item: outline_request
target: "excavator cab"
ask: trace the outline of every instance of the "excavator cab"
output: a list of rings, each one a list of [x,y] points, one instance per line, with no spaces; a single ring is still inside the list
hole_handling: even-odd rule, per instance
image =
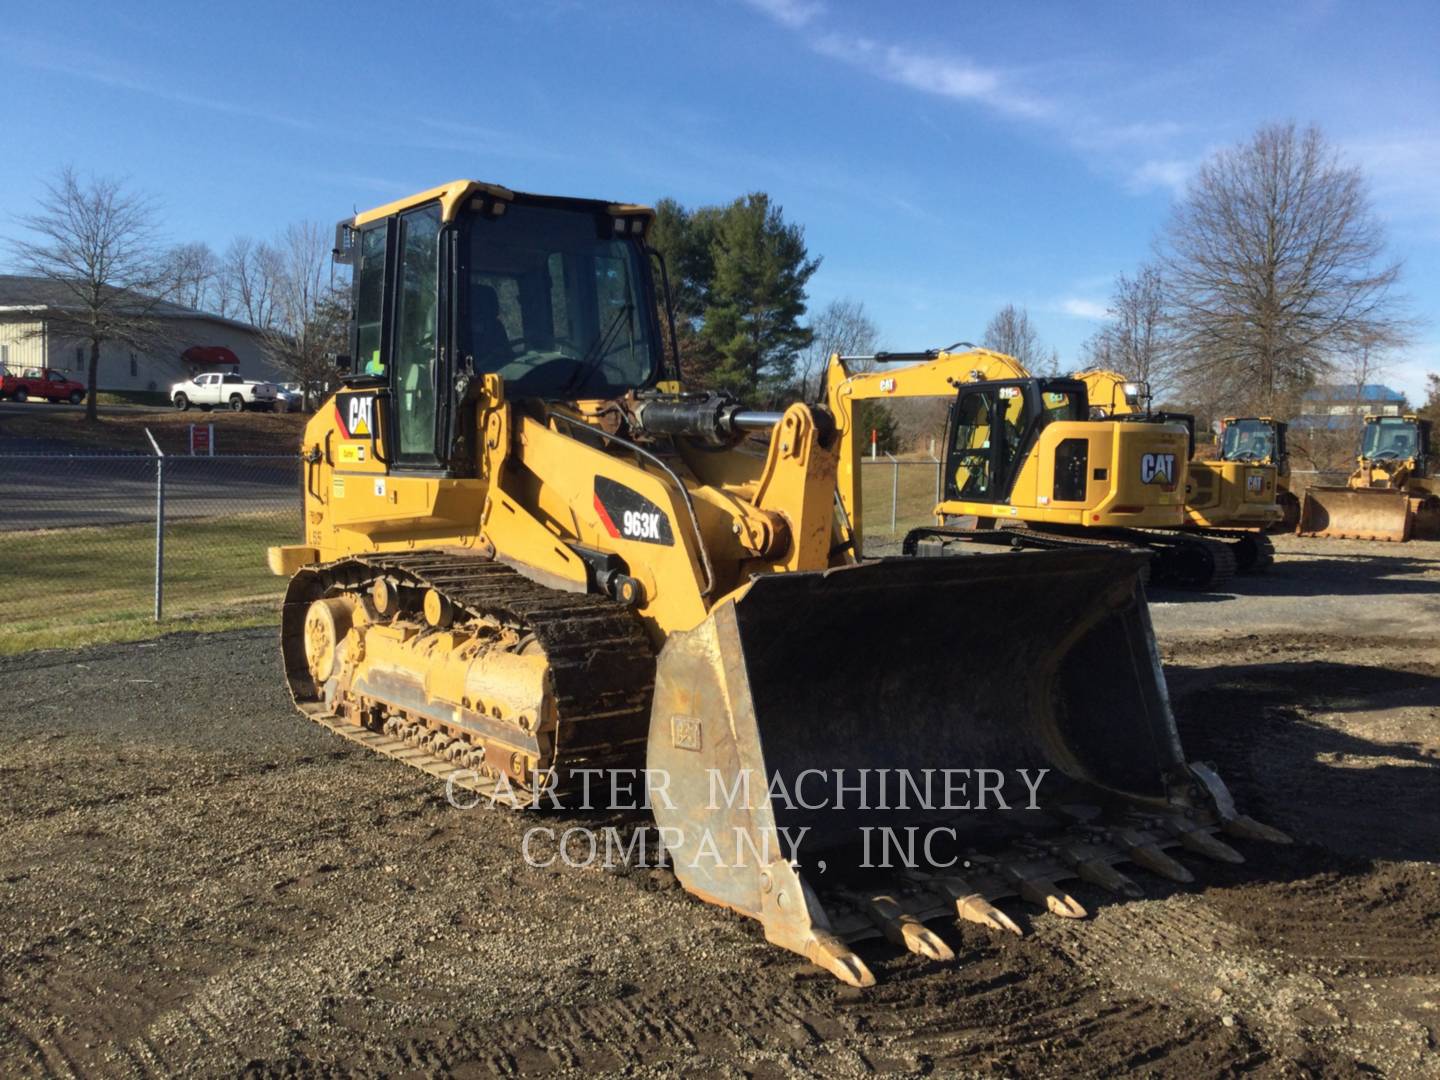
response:
[[[961,385],[951,411],[948,436],[946,497],[974,502],[1006,503],[1041,431],[1053,421],[1086,421],[1090,413],[1084,384],[1075,380],[1035,378]],[[1078,481],[1083,489],[1083,474]]]

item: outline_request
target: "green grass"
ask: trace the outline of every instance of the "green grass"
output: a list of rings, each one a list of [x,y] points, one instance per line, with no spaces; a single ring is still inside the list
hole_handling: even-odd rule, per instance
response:
[[[0,656],[38,649],[141,640],[180,630],[213,631],[277,623],[284,581],[268,573],[264,550],[272,544],[294,542],[294,515],[266,513],[169,522],[166,532],[164,622],[153,619],[154,525],[127,525],[75,529],[0,533],[0,562],[7,580],[0,602]]]
[[[164,391],[136,391],[97,391],[96,397],[98,405],[113,404],[129,404],[159,406],[170,406],[169,394]]]
[[[936,502],[936,466],[933,462],[907,463],[903,458],[898,470],[898,497],[895,502],[895,530],[891,529],[892,493],[894,489],[895,467],[882,459],[878,464],[860,466],[862,508],[861,521],[864,535],[879,541],[901,539],[910,528],[935,523],[932,512]]]

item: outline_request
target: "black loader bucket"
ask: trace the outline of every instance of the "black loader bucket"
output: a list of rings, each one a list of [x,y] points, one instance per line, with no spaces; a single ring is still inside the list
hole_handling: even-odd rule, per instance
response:
[[[1222,783],[1208,770],[1186,765],[1169,707],[1140,580],[1145,554],[1104,549],[990,553],[942,559],[892,558],[824,572],[760,575],[723,602],[694,630],[672,636],[660,655],[648,750],[653,811],[680,881],[694,894],[761,920],[770,940],[802,953],[850,983],[867,986],[873,977],[844,942],[880,934],[929,957],[948,959],[950,949],[922,922],[947,911],[1000,929],[1016,925],[989,901],[1017,894],[1064,916],[1085,913],[1053,880],[1078,875],[1125,893],[1135,886],[1110,865],[1128,858],[1179,879],[1190,874],[1162,850],[1180,843],[1228,860],[1240,855],[1210,835],[1216,827],[1281,840],[1283,836],[1236,814]]]

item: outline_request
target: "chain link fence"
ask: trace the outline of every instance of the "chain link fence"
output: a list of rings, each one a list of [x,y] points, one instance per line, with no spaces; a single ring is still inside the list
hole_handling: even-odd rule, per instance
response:
[[[0,455],[0,566],[9,583],[0,595],[0,653],[134,637],[155,623],[233,624],[247,616],[256,621],[274,617],[285,582],[268,572],[264,550],[270,545],[295,542],[301,534],[299,462],[295,455],[203,457],[152,455]]]
[[[933,510],[942,497],[944,484],[943,461],[930,456],[904,457],[883,454],[875,458],[863,457],[860,473],[861,519],[867,554],[881,554],[883,548],[899,544],[909,529],[934,523]]]

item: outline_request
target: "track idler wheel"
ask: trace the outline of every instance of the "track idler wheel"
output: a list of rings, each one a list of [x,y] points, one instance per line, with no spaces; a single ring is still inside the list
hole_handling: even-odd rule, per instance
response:
[[[1237,572],[1244,574],[1264,573],[1274,564],[1274,545],[1263,532],[1249,532],[1240,537],[1231,547],[1235,560]]]
[[[351,628],[353,611],[350,601],[342,597],[334,597],[314,601],[307,610],[303,632],[307,667],[316,685],[321,687],[335,672],[338,656],[339,645]]]

